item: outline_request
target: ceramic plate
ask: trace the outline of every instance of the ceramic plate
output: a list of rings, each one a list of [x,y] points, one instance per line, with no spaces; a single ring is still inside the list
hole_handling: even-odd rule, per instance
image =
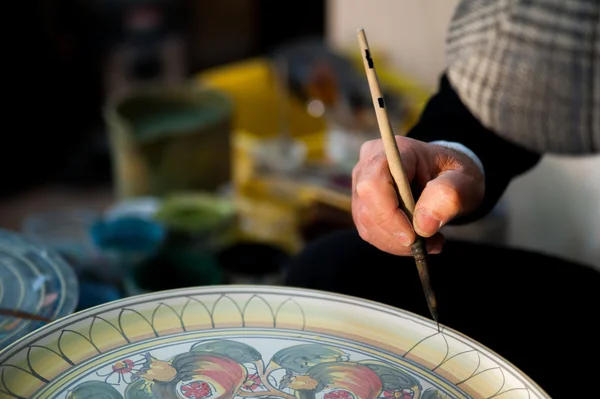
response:
[[[71,268],[58,256],[12,232],[0,229],[0,308],[25,312],[45,317],[54,320],[72,313],[76,306],[78,298],[78,285],[76,277]],[[30,332],[42,326],[44,322],[34,321],[0,315],[0,348],[3,348]]]
[[[148,294],[110,303],[72,315],[36,331],[0,353],[0,389],[2,394],[17,398],[98,398],[123,399],[179,398],[205,399],[228,398],[332,399],[537,398],[548,398],[539,387],[505,360],[460,334],[448,329],[439,333],[435,324],[426,319],[389,307],[348,297],[297,289],[237,286],[218,286]]]

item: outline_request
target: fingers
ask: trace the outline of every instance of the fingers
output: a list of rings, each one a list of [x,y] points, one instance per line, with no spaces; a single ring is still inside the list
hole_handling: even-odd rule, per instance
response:
[[[354,204],[358,218],[363,219],[362,224],[376,225],[381,229],[387,232],[403,245],[408,247],[414,240],[414,232],[406,215],[400,210],[397,195],[390,176],[387,172],[387,162],[383,161],[381,163],[366,167],[357,180],[355,191],[357,199]]]
[[[415,240],[414,232],[407,217],[399,208],[399,203],[394,184],[389,172],[388,165],[381,141],[366,142],[361,149],[361,158],[353,174],[353,213],[356,224],[360,223],[369,230],[372,226],[378,226],[377,231],[382,231],[386,233],[385,239],[395,241],[394,248],[397,244],[408,247]],[[406,162],[411,163],[410,153]]]
[[[410,254],[410,245],[414,239],[414,232],[410,228],[408,220],[402,211],[396,208],[386,220],[386,223],[381,224],[371,217],[372,213],[368,207],[363,204],[361,200],[357,200],[353,202],[353,212],[354,220],[361,238],[384,251],[398,255],[406,255]],[[410,229],[410,233],[405,232]],[[397,225],[401,226],[399,229]]]
[[[364,215],[359,221],[355,221],[359,235],[364,240],[382,251],[400,256],[410,256],[412,255],[410,246],[406,246],[401,243],[396,236],[383,229],[376,224],[370,221],[368,215]],[[441,252],[445,240],[442,234],[438,233],[426,239],[426,251],[430,254],[437,254]]]
[[[434,179],[427,183],[416,204],[413,223],[415,231],[423,237],[430,237],[437,233],[439,229],[460,214],[466,213],[474,209],[483,195],[481,186],[472,175],[465,173],[461,170],[449,170],[443,172]]]
[[[392,178],[389,173],[388,165],[381,140],[364,143],[361,149],[360,160],[353,172],[353,191],[352,214],[359,233],[364,240],[386,252],[398,255],[411,255],[410,245],[414,242],[415,234],[407,217],[399,207],[398,199]],[[415,175],[417,157],[411,145],[415,145],[412,140],[400,138],[398,142],[405,169],[410,178]],[[428,250],[432,253],[440,252],[443,244],[443,238],[440,234],[428,240]]]

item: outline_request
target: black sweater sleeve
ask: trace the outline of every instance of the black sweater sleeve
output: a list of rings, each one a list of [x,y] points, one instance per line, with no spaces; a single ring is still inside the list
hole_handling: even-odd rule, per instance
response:
[[[417,123],[408,133],[408,137],[425,142],[443,140],[461,143],[474,152],[480,159],[484,167],[486,179],[484,200],[477,210],[466,216],[455,219],[451,224],[462,224],[471,222],[484,216],[490,212],[503,194],[511,180],[515,177],[529,170],[539,162],[541,155],[530,151],[506,140],[486,128],[476,119],[462,102],[445,75],[441,78],[439,90],[428,102]]]

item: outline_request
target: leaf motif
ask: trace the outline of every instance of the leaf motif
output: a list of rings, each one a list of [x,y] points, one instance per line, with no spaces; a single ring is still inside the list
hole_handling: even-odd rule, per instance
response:
[[[141,378],[134,381],[126,387],[124,395],[125,399],[159,399],[152,391],[153,383],[147,382]]]
[[[479,397],[489,398],[497,394],[501,390],[505,383],[504,373],[500,367],[493,368],[478,372],[470,378],[463,382],[457,385],[466,392],[472,395],[476,395]]]
[[[187,331],[193,331],[214,328],[213,320],[209,308],[203,302],[196,298],[190,297],[183,306],[181,316],[182,321]]]
[[[13,397],[27,398],[32,396],[35,392],[38,389],[43,385],[43,381],[26,370],[12,365],[4,365],[4,364],[0,366],[0,397],[10,398],[11,396],[2,396],[3,392],[7,394],[12,393],[12,398]]]
[[[123,396],[111,385],[102,381],[86,381],[77,386],[67,395],[66,399],[82,399],[91,398],[114,399],[123,399]]]
[[[236,302],[227,295],[223,295],[217,299],[213,306],[212,312],[215,328],[220,328],[243,327],[243,319],[242,310]]]
[[[69,362],[58,353],[51,350],[43,346],[30,346],[27,351],[27,358],[31,371],[39,375],[48,380],[51,380],[58,375],[61,371],[70,366]]]
[[[245,303],[243,310],[245,327],[275,327],[275,315],[273,310],[263,297],[254,295]]]
[[[304,330],[306,323],[306,319],[302,308],[295,300],[290,298],[283,302],[279,306],[275,312],[275,326],[279,328],[288,328],[290,327],[297,328],[299,319],[301,321],[302,325],[301,329]]]
[[[313,379],[319,383],[315,390],[317,392],[324,389],[329,386],[334,386],[353,393],[358,398],[377,397],[376,393],[382,392],[383,384],[379,377],[370,368],[355,362],[337,362],[335,363],[322,363],[313,367],[308,371],[308,375]]]
[[[118,325],[120,329],[128,339],[133,342],[138,340],[150,338],[159,336],[153,327],[150,321],[146,317],[136,310],[128,308],[123,308],[119,314],[118,319]]]
[[[117,326],[109,322],[104,318],[96,316],[92,321],[89,328],[89,338],[98,349],[102,352],[108,351],[108,350],[125,345],[129,343],[126,337],[118,328]]]
[[[285,369],[293,372],[297,374],[305,374],[308,370],[317,365],[323,363],[340,362],[345,359],[346,353],[340,349],[318,344],[303,344],[282,349],[273,355],[271,361]]]
[[[153,312],[151,321],[154,328],[158,333],[160,335],[165,335],[184,332],[185,329],[181,320],[177,313],[170,305],[160,302]]]
[[[467,379],[475,374],[480,365],[480,354],[475,350],[471,350],[460,353],[448,358],[437,368],[434,371],[451,382],[456,384]]]
[[[431,369],[435,368],[447,358],[449,350],[448,344],[444,334],[436,333],[419,341],[405,353],[404,357],[415,362]]]
[[[503,373],[504,380],[504,384],[502,388],[496,393],[491,398],[498,399],[498,398],[505,399],[521,399],[530,398],[530,392],[524,385],[521,379],[517,378],[517,376],[510,373]]]
[[[58,339],[58,345],[63,355],[71,362],[75,364],[85,360],[99,353],[100,352],[90,339],[78,331],[64,330],[60,335]]]
[[[261,354],[254,348],[244,343],[230,340],[217,340],[219,341],[203,342],[194,344],[190,350],[193,353],[204,353],[206,352],[215,353],[226,356],[241,364],[248,363],[253,363],[262,359]]]
[[[384,390],[393,391],[399,391],[403,389],[416,389],[420,391],[422,388],[418,380],[410,374],[381,362],[373,360],[366,360],[358,362],[358,364],[365,365],[375,372],[382,381]]]

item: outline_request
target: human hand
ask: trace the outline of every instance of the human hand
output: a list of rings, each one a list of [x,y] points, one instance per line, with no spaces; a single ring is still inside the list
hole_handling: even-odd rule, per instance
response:
[[[359,160],[353,171],[352,178],[353,183],[352,212],[354,221],[361,238],[383,251],[397,255],[411,255],[410,245],[415,241],[415,232],[426,239],[428,253],[433,254],[441,252],[444,240],[438,230],[455,217],[467,214],[475,209],[482,201],[485,189],[483,173],[474,161],[463,153],[439,145],[426,143],[397,135],[397,141],[404,169],[413,187],[416,202],[412,229],[407,216],[399,207],[398,197],[390,174],[382,140],[381,139],[365,142],[361,147]]]

